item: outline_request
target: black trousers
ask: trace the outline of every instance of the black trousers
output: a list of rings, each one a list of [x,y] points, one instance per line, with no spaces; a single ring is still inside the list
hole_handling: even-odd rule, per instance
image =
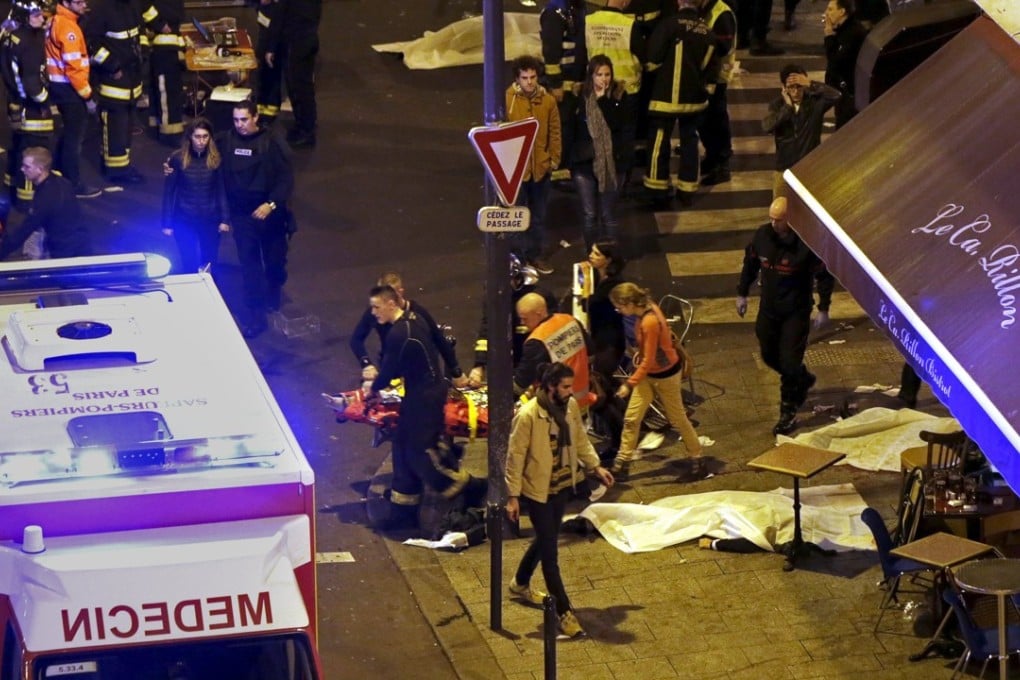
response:
[[[455,483],[462,487],[467,475],[458,474],[456,463],[433,457],[427,451],[435,447],[443,431],[444,411],[447,395],[446,383],[441,381],[423,390],[405,394],[392,447],[393,457],[393,474],[391,486],[391,501],[398,505],[418,505],[423,491],[426,486],[440,493],[447,492]]]
[[[295,120],[294,132],[310,135],[315,132],[317,121],[317,107],[315,95],[314,72],[315,62],[319,49],[317,30],[312,30],[293,37],[288,44],[284,55],[283,68],[287,89],[292,106]]]
[[[254,323],[264,322],[267,306],[279,299],[280,292],[287,279],[287,263],[288,241],[281,210],[276,210],[266,220],[257,220],[249,214],[231,214],[231,225],[242,273],[242,279],[245,301],[250,315],[249,322]]]
[[[149,123],[150,127],[157,127],[159,135],[177,135],[183,133],[184,129],[183,119],[184,107],[183,78],[183,65],[179,58],[179,50],[175,47],[157,46],[152,49],[149,61],[150,75],[150,118]]]
[[[57,145],[54,167],[74,185],[80,184],[80,161],[82,146],[88,119],[88,112],[84,101],[68,83],[51,83],[50,90],[52,100],[57,106],[62,118],[63,126]]]
[[[181,215],[175,215],[173,221],[173,235],[178,248],[182,273],[194,273],[207,264],[213,265],[217,264],[220,239],[218,218],[208,216],[192,217]]]
[[[780,395],[783,406],[796,403],[800,391],[807,376],[807,370],[803,362],[810,330],[810,308],[809,310],[783,315],[772,315],[762,312],[758,314],[756,321],[756,335],[759,342],[763,362],[780,375],[781,380]]]
[[[529,584],[535,570],[540,562],[544,580],[549,592],[555,599],[557,613],[561,616],[572,608],[564,587],[558,564],[558,537],[566,504],[571,495],[570,487],[550,496],[545,503],[539,503],[530,499],[524,499],[535,534],[534,539],[525,552],[517,569],[515,578],[517,583],[523,585]]]
[[[705,149],[705,156],[702,168],[704,174],[728,162],[733,153],[730,120],[728,113],[727,90],[727,83],[718,83],[715,90],[709,97],[708,106],[703,115],[698,126],[698,132],[701,142]]]
[[[741,47],[744,47],[745,38],[752,38],[759,41],[765,40],[768,32],[772,9],[772,0],[739,0],[736,9],[736,19],[740,37]]]
[[[264,50],[260,50],[256,55],[258,60],[257,81],[257,103],[259,116],[271,120],[279,115],[282,98],[282,88],[283,76],[279,60],[274,61],[274,66],[270,67],[266,62]]]
[[[670,170],[671,136],[674,126],[678,126],[680,164],[675,187],[681,191],[691,193],[698,191],[699,167],[698,128],[702,112],[672,116],[649,116],[648,172],[644,181],[645,187],[654,192],[667,193],[671,183]]]

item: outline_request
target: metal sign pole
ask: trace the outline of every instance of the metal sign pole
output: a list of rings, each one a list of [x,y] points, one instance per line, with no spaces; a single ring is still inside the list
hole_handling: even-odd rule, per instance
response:
[[[507,454],[513,405],[511,338],[509,255],[508,237],[501,233],[485,233],[487,270],[486,305],[488,324],[487,378],[488,382],[489,424],[488,451],[490,571],[490,630],[502,630],[501,614],[502,586],[502,543],[506,495],[503,473]],[[504,77],[505,52],[504,47],[503,0],[483,0],[483,39],[484,43],[483,88],[484,122],[488,125],[496,125],[505,118]],[[496,190],[488,178],[485,185],[485,205],[496,205]]]

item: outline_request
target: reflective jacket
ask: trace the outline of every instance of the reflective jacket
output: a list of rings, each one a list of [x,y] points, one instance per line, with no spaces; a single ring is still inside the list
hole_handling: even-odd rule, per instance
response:
[[[701,20],[694,9],[685,8],[678,13],[676,17],[660,21],[649,40],[648,49],[648,59],[654,78],[649,114],[667,116],[697,113],[705,109],[708,102],[707,84],[713,82],[719,65],[713,60],[715,39],[705,22]]]
[[[30,134],[47,134],[53,132],[54,126],[49,106],[49,94],[47,86],[45,52],[46,37],[43,28],[36,29],[26,24],[5,35],[0,43],[0,66],[10,99],[19,103],[24,111],[20,131]]]
[[[185,10],[183,0],[147,0],[142,3],[143,10],[141,14],[142,21],[145,26],[153,35],[149,42],[153,49],[170,50],[184,50],[185,44],[180,31],[181,25],[184,20]],[[163,31],[164,27],[170,28],[167,32]]]
[[[557,313],[550,316],[539,324],[531,333],[525,342],[524,355],[514,376],[515,385],[523,390],[538,381],[537,370],[539,363],[561,362],[569,366],[574,372],[573,394],[580,404],[587,406],[589,402],[589,369],[588,338],[581,324],[572,316],[568,314]],[[529,352],[529,346],[534,347],[539,342],[544,349],[543,361],[532,361],[538,352]]]
[[[89,82],[90,72],[90,62],[85,37],[78,23],[78,15],[63,5],[58,3],[47,37],[46,46],[46,69],[50,83],[67,83],[84,99],[91,99],[92,89]]]
[[[605,54],[612,62],[615,79],[622,81],[628,94],[636,94],[640,89],[643,67],[644,41],[632,15],[625,14],[618,10],[612,8],[595,12],[587,18],[585,26],[585,42],[589,59],[598,54]]]
[[[715,56],[719,61],[719,69],[715,83],[729,83],[732,78],[736,60],[735,40],[737,31],[737,25],[735,15],[730,5],[722,0],[709,0],[708,5],[702,8],[702,17],[716,37]]]
[[[141,31],[141,13],[131,0],[103,0],[89,12],[85,26],[92,64],[98,78],[98,91],[102,100],[108,103],[130,103],[141,95],[141,49],[139,39]]]

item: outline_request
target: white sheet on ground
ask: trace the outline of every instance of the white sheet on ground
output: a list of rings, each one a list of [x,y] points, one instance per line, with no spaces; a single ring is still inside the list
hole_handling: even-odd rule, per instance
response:
[[[793,537],[792,489],[778,489],[768,492],[755,492],[727,490],[663,498],[649,505],[621,503],[594,503],[579,514],[591,521],[609,543],[623,552],[632,553],[653,551],[706,536],[717,538],[746,538],[764,550],[773,551],[775,546],[791,541]],[[851,483],[836,485],[801,488],[801,524],[804,540],[813,542],[827,549],[844,550],[873,548],[871,534],[859,517],[866,505]]]
[[[866,470],[900,471],[900,453],[907,449],[924,445],[918,434],[923,430],[944,433],[959,431],[961,425],[952,417],[938,417],[911,409],[894,409],[874,407],[813,431],[799,434],[792,438],[784,436],[777,437],[777,444],[792,442],[811,447],[844,453],[848,456],[836,465],[849,465]]]
[[[483,33],[482,16],[456,21],[435,32],[426,31],[423,37],[408,41],[371,45],[376,52],[402,53],[404,64],[410,69],[430,69],[483,63]],[[539,35],[539,15],[509,12],[504,14],[504,43],[506,60],[510,60],[523,55],[541,55],[541,43]]]

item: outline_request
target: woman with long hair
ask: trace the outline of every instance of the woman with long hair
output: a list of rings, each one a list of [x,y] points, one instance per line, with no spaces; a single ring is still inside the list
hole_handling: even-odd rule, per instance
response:
[[[612,289],[610,296],[616,310],[623,315],[636,317],[635,333],[638,351],[634,358],[634,370],[616,393],[620,398],[629,399],[624,419],[620,450],[611,469],[618,478],[627,475],[630,463],[635,457],[641,423],[654,398],[658,398],[671,427],[679,433],[691,458],[698,459],[702,454],[702,447],[697,434],[687,417],[682,398],[681,378],[684,367],[680,353],[674,348],[671,331],[662,311],[651,299],[648,291],[632,283],[622,283]]]
[[[599,238],[616,238],[618,225],[615,209],[620,189],[630,165],[633,151],[635,117],[631,100],[625,91],[623,83],[614,79],[613,64],[608,56],[600,54],[591,57],[570,126],[573,140],[570,149],[569,168],[580,199],[583,216],[583,235],[587,252]]]
[[[162,217],[162,234],[174,237],[180,254],[181,272],[191,273],[217,263],[220,234],[230,231],[229,214],[221,166],[222,159],[214,141],[212,124],[206,118],[196,118],[187,127],[180,149],[173,152],[166,163],[169,169],[165,174]]]
[[[587,258],[593,269],[594,290],[588,300],[589,331],[592,341],[593,382],[600,397],[599,401],[593,408],[600,424],[604,425],[603,432],[609,440],[609,446],[599,455],[606,460],[611,460],[617,455],[620,445],[625,402],[614,396],[617,389],[615,376],[619,369],[626,347],[626,337],[624,319],[616,312],[610,297],[612,289],[622,282],[621,275],[626,263],[618,243],[614,240],[600,239],[592,245]]]

